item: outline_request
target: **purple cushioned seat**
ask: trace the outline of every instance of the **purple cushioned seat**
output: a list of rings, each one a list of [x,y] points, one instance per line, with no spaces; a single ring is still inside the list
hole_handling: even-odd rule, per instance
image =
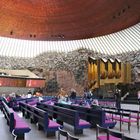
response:
[[[137,122],[137,120],[131,119],[130,120],[127,118],[121,118],[121,121],[128,123],[126,122]]]
[[[15,112],[14,114],[14,118],[15,122],[20,122],[21,121],[22,122],[23,121],[22,118],[20,118]]]
[[[120,120],[120,116],[113,116],[113,120],[114,119],[119,121]]]
[[[22,122],[23,120],[21,118],[14,116],[15,123],[16,122]]]
[[[15,126],[15,128],[28,128],[28,126],[25,122],[19,121],[21,122],[16,121]]]
[[[112,117],[112,115],[110,114],[105,114],[106,119],[111,119]]]
[[[114,122],[110,119],[108,119],[104,121],[106,122],[104,123],[112,123]]]
[[[26,133],[30,131],[31,130],[28,125],[24,122],[25,121],[21,119],[23,118],[21,118],[17,115],[18,114],[14,112],[14,117],[15,123],[14,130],[15,128],[15,133]]]
[[[90,127],[90,123],[84,120],[80,119],[79,122],[80,127],[81,126],[85,125],[89,125]]]
[[[57,123],[51,120],[49,120],[49,124],[48,127],[51,128],[57,128],[61,126]]]
[[[14,131],[15,134],[22,133],[26,133],[30,131],[31,130],[25,122],[23,122],[19,121],[21,122],[16,122],[15,125],[15,129],[14,127],[15,133]]]
[[[51,104],[51,101],[45,101],[47,102],[43,102],[46,104]]]
[[[37,101],[31,101],[33,102],[28,102],[29,105],[36,105]]]
[[[75,106],[79,106],[79,104],[71,104]]]
[[[106,118],[112,118],[112,115],[107,113],[105,113]]]
[[[140,119],[140,116],[132,114],[131,117],[132,118]]]
[[[118,116],[113,116],[113,119],[120,121],[120,118],[122,122],[127,122],[125,123],[132,122],[137,122],[137,120],[126,118],[121,118]]]
[[[107,140],[107,136],[98,136],[98,140]],[[122,140],[119,138],[117,138],[113,136],[109,136],[109,140]]]

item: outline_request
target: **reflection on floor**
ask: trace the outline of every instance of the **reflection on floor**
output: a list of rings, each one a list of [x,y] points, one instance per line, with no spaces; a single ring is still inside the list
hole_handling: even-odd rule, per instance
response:
[[[25,139],[26,140],[47,140],[45,139],[50,140],[57,140],[57,134],[56,132],[56,137],[46,138],[44,133],[42,132],[44,131],[38,131],[36,126],[34,125],[36,124],[30,124],[29,120],[24,118],[27,123],[28,123],[31,128],[31,131],[30,132],[26,134]],[[0,134],[0,139],[5,140],[11,140],[13,139],[11,134],[9,133],[9,129],[6,123],[6,121],[1,111],[0,114],[0,127],[1,125]],[[135,123],[131,125],[131,130],[130,135],[128,131],[128,126],[127,124],[123,124],[122,131],[125,135],[136,138],[138,140],[140,140],[140,134],[137,130],[136,124]],[[90,129],[85,129],[83,135],[81,135],[75,136],[80,138],[80,140],[96,140],[96,132],[94,128]],[[137,105],[128,105],[124,104],[123,103],[122,108],[133,109],[138,110],[139,108],[139,106]],[[70,134],[74,135],[73,133],[73,129],[70,125],[64,124],[64,129],[68,131]],[[119,131],[119,122],[114,129],[118,131]],[[62,136],[61,139],[61,140],[65,140]],[[21,116],[22,118],[22,114],[18,114]]]

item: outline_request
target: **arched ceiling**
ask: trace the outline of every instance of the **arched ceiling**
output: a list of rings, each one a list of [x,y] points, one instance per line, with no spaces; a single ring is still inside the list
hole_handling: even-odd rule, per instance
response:
[[[31,58],[46,52],[59,52],[57,53],[65,52],[65,53],[73,51],[79,49],[87,49],[95,52],[96,53],[108,55],[113,55],[117,56],[118,54],[122,54],[131,52],[135,52],[139,50],[140,50],[140,21],[139,23],[133,26],[118,32],[111,34],[99,37],[78,40],[60,41],[45,41],[27,40],[15,39],[3,37],[0,37],[0,56],[7,57],[16,57]]]
[[[0,36],[16,38],[31,40],[70,40],[85,39],[105,35],[113,33],[129,27],[136,24],[140,22],[140,0],[0,0]]]

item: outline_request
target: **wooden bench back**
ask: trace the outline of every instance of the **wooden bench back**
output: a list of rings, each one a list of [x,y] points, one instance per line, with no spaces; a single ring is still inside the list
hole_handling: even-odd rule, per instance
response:
[[[8,126],[9,124],[9,129],[11,133],[14,128],[15,124],[14,115],[14,111],[10,108],[8,106],[3,100],[2,102],[2,106],[5,117],[7,121]]]

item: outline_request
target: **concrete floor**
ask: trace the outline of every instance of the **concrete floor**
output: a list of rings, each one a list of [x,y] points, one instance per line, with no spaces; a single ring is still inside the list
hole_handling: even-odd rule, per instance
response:
[[[30,132],[26,134],[25,139],[26,140],[55,140],[59,139],[57,137],[58,133],[57,132],[55,137],[47,138],[46,139],[45,135],[43,131],[38,131],[36,126],[34,125],[36,124],[30,124],[29,120],[24,118],[23,118],[28,124],[31,128],[31,130]],[[12,140],[13,138],[11,134],[9,133],[9,129],[6,123],[6,121],[1,111],[0,113],[0,127],[1,125],[0,132],[0,140]],[[136,124],[135,123],[131,125],[131,130],[130,135],[128,131],[128,126],[127,124],[123,124],[122,131],[126,136],[128,136],[138,139],[136,140],[140,140],[140,134],[137,130]],[[83,135],[79,135],[75,137],[81,138],[79,139],[81,140],[96,140],[96,132],[94,128],[90,129],[84,129],[84,131]],[[122,108],[133,109],[138,110],[139,108],[139,106],[137,105],[130,105],[124,104],[123,103]],[[73,132],[73,128],[70,126],[66,124],[64,124],[64,129],[68,131],[70,134],[74,135]],[[114,129],[114,130],[119,131],[119,123],[117,123],[117,124]],[[22,118],[22,113],[20,113],[19,114]],[[61,140],[65,140],[62,136],[61,139]]]

